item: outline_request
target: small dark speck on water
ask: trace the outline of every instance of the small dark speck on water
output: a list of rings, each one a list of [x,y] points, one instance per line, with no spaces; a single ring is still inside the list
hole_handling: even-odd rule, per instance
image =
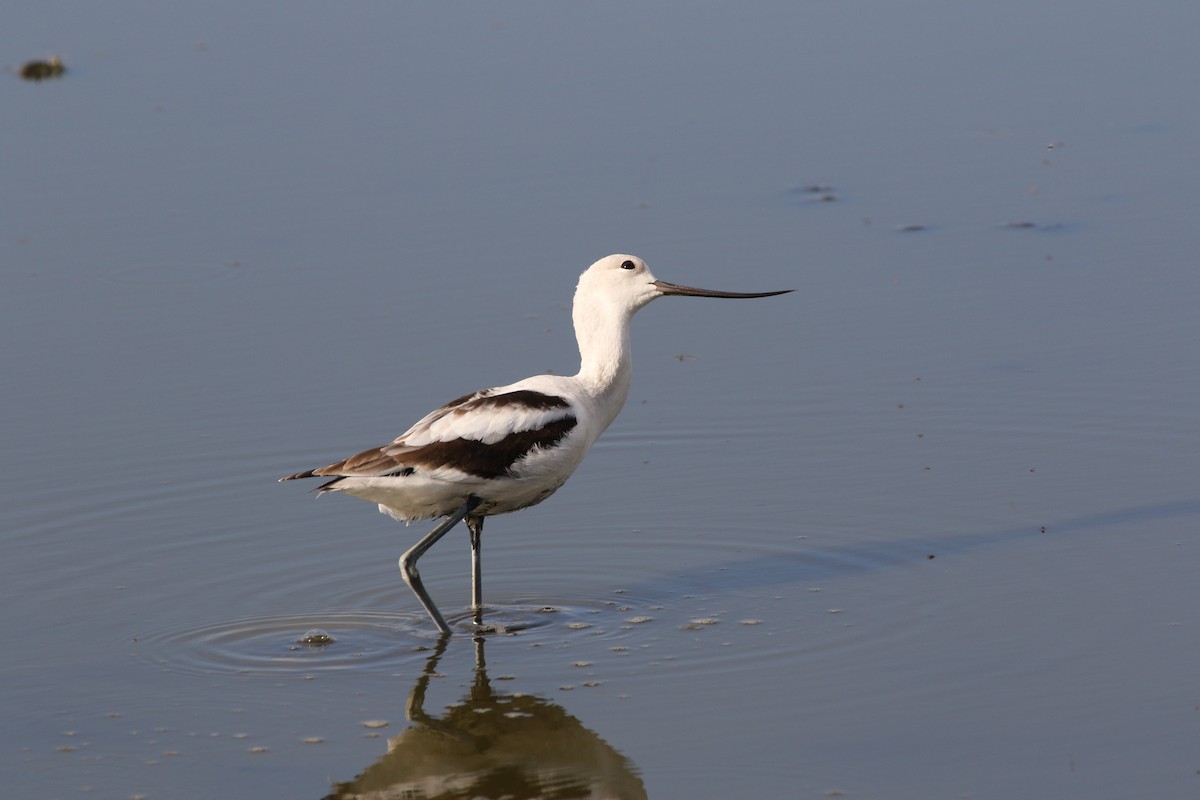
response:
[[[29,81],[38,82],[48,79],[60,78],[66,70],[60,59],[54,56],[48,59],[29,61],[22,66],[19,73],[22,78]]]
[[[790,190],[790,193],[796,195],[810,195],[815,196],[813,199],[818,202],[827,203],[834,202],[838,199],[833,186],[818,184],[808,184]]]
[[[336,640],[326,631],[319,629],[311,629],[303,634],[297,641],[298,644],[317,647],[322,647],[332,643]]]
[[[933,554],[929,554],[927,557],[928,560],[931,560],[935,559],[935,555]]]
[[[1037,227],[1036,223],[1029,221],[1014,221],[1009,223],[1005,226],[1011,229],[1031,229]]]

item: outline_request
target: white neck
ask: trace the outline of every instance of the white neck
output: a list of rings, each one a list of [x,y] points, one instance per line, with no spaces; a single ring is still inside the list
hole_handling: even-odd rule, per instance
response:
[[[577,296],[573,308],[573,320],[581,357],[581,366],[576,378],[596,402],[601,424],[597,434],[609,425],[617,415],[627,399],[631,383],[632,371],[629,323],[635,309],[595,299],[588,301]]]

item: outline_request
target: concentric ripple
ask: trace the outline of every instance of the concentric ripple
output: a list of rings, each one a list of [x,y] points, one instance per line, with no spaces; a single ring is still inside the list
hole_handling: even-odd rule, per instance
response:
[[[257,617],[225,621],[188,629],[154,632],[138,638],[138,655],[172,669],[204,673],[301,673],[353,669],[389,669],[420,659],[422,641],[416,631],[419,620],[401,615],[363,611],[348,611]]]
[[[173,670],[205,674],[306,674],[331,671],[394,671],[420,667],[438,637],[432,623],[423,615],[352,610],[348,611],[304,613],[244,618],[183,629],[151,632],[136,637],[137,657]],[[477,625],[470,610],[446,617],[456,636],[527,636],[530,642],[558,642],[573,636],[613,636],[629,630],[637,616],[626,603],[598,601],[583,605],[541,604],[534,602],[515,605],[496,605],[485,608],[482,625]]]

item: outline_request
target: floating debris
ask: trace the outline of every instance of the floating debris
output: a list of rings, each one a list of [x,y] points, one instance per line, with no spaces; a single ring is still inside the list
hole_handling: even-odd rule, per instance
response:
[[[57,56],[44,60],[35,60],[25,63],[20,69],[19,74],[23,79],[34,82],[39,82],[44,80],[60,78],[66,71],[65,67]]]
[[[681,627],[681,630],[689,631],[690,630],[698,630],[702,628],[718,624],[719,620],[715,618],[696,618]]]
[[[331,635],[322,629],[314,628],[304,633],[297,641],[297,643],[308,646],[321,647],[333,643],[335,640]]]
[[[838,198],[835,192],[835,188],[829,185],[817,184],[808,184],[788,190],[788,194],[806,196],[811,197],[814,201],[824,203],[836,202]]]
[[[389,727],[390,723],[385,720],[366,720],[361,723],[362,727],[370,729],[379,729]]]

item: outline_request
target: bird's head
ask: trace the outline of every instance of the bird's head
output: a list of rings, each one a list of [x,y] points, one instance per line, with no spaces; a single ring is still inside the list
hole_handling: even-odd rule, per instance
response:
[[[771,296],[786,293],[794,290],[781,290],[768,292],[746,293],[709,290],[676,284],[657,279],[643,260],[636,256],[625,254],[613,254],[596,261],[581,275],[576,292],[576,302],[594,303],[622,310],[626,313],[631,314],[653,300],[665,296],[684,296],[730,298],[754,298]]]

